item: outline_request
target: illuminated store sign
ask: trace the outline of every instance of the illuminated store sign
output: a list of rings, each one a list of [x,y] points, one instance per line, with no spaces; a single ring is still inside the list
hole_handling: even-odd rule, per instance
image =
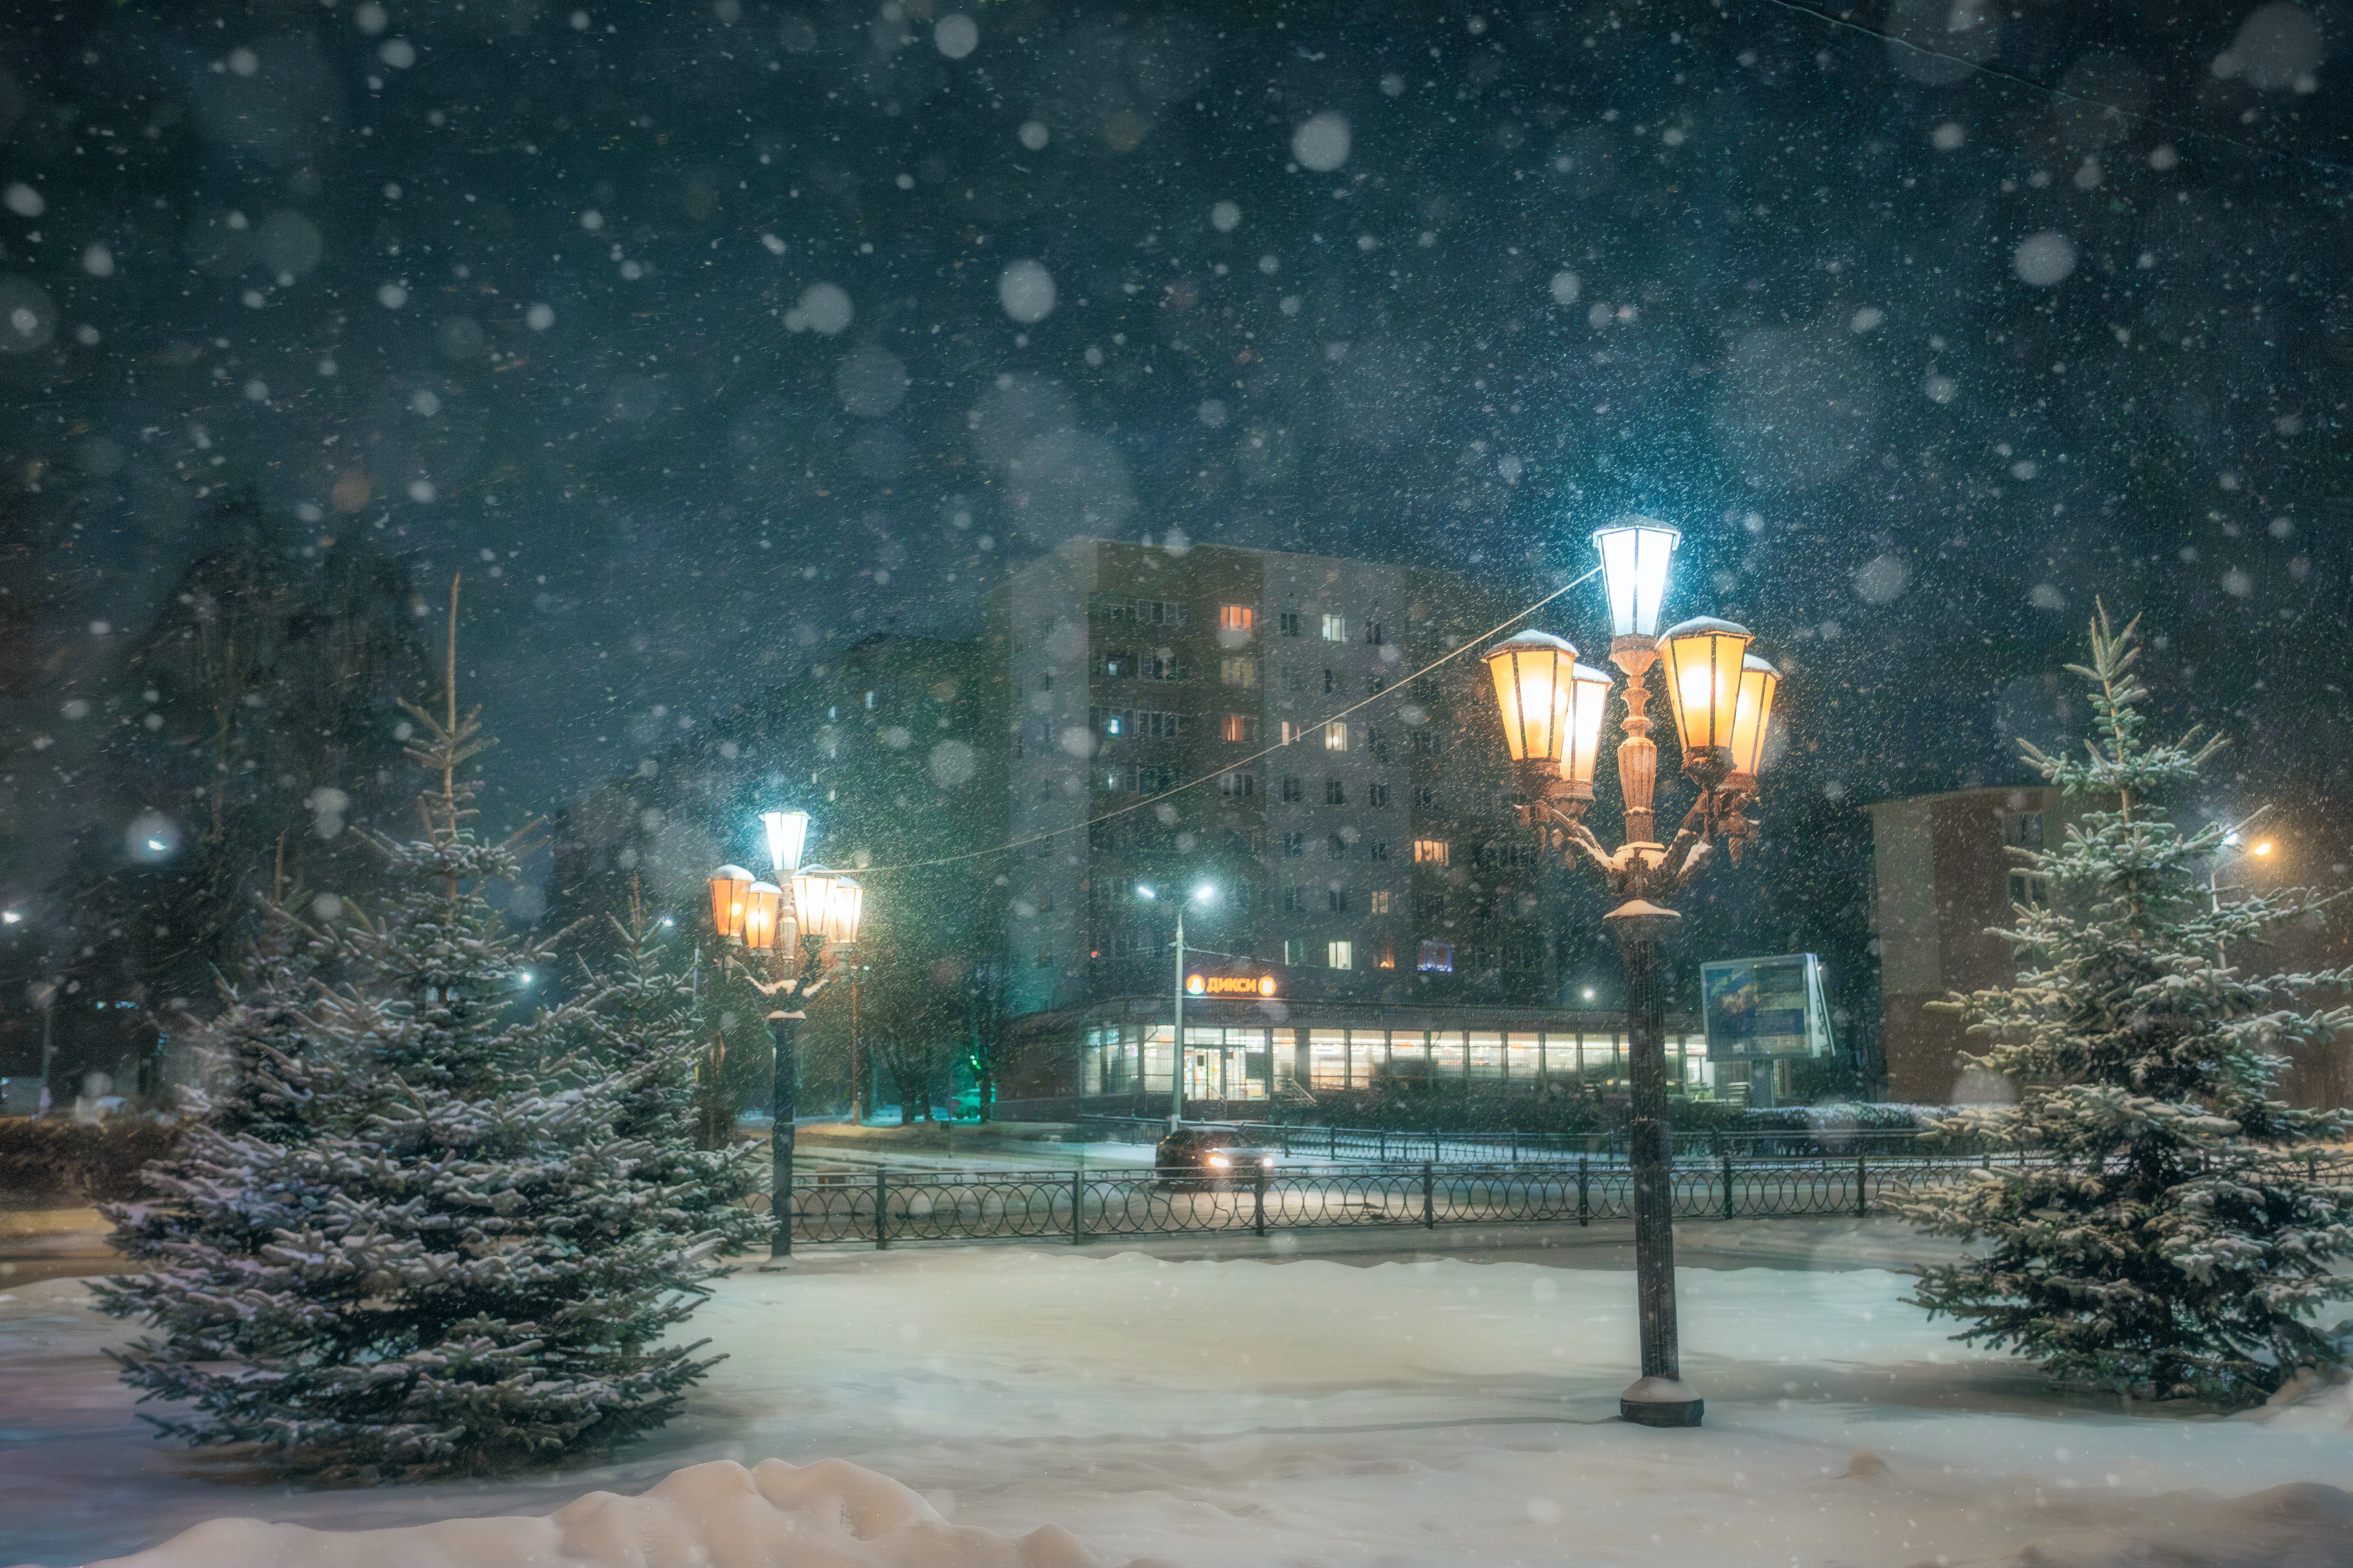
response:
[[[1273,997],[1277,990],[1276,979],[1271,974],[1252,976],[1241,975],[1206,975],[1197,973],[1187,976],[1186,988],[1187,994],[1198,996]]]

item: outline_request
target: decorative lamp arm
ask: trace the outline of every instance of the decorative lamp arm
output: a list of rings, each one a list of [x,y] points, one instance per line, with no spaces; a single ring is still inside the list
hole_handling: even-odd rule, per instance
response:
[[[1588,864],[1595,869],[1605,876],[1614,875],[1618,869],[1617,864],[1590,829],[1580,820],[1570,820],[1565,825],[1564,833],[1567,840],[1584,852]]]

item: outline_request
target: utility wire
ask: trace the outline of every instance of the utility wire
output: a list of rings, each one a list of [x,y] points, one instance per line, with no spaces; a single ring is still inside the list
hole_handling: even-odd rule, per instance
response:
[[[2019,73],[1923,45],[1845,16],[1836,15],[1797,0],[1763,0],[1767,4],[1811,18],[1833,28],[1859,33],[1920,55],[2052,97],[2105,110],[2123,118],[2156,126],[2186,140],[2217,142],[2264,158],[2306,164],[2338,174],[2353,174],[2353,167],[2315,155],[2269,148],[2218,132],[2208,131],[2033,79]]]
[[[1198,788],[1222,775],[1254,763],[1293,742],[1281,742],[1163,792],[1073,825],[1022,837],[994,847],[930,859],[852,868],[859,877],[954,864],[996,857],[1099,825]],[[1329,714],[1308,729],[1308,732],[1322,729],[1369,705],[1393,698],[1438,668],[1472,650],[1602,572],[1599,565],[1409,675],[1392,686]]]

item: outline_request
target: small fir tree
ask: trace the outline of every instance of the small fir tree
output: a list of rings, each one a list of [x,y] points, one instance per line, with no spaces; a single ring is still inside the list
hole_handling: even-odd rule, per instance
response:
[[[146,1269],[100,1288],[101,1310],[146,1321],[152,1332],[116,1355],[127,1383],[191,1409],[151,1421],[192,1443],[257,1442],[301,1468],[357,1474],[486,1470],[611,1444],[659,1426],[716,1360],[662,1339],[700,1300],[714,1251],[752,1228],[725,1207],[742,1184],[724,1160],[695,1151],[681,1084],[692,1069],[677,992],[637,918],[630,963],[618,981],[554,1006],[529,1007],[527,986],[554,962],[550,946],[503,931],[484,890],[518,871],[516,842],[486,843],[474,833],[463,765],[489,743],[454,705],[454,633],[447,718],[412,710],[428,733],[412,757],[439,782],[424,798],[425,837],[405,843],[379,837],[392,890],[380,913],[351,906],[346,922],[307,927],[278,910],[274,929],[299,934],[299,956],[257,959],[258,985],[212,1031],[238,1070],[191,1130],[181,1157],[152,1170],[151,1201],[114,1208],[118,1246]]]
[[[1943,1129],[2033,1153],[2032,1162],[1948,1186],[1913,1188],[1894,1206],[1927,1230],[1984,1246],[1965,1262],[1921,1269],[1915,1301],[1970,1325],[1957,1339],[2013,1349],[2042,1361],[2053,1379],[2146,1397],[2198,1396],[2240,1405],[2263,1399],[2302,1367],[2342,1365],[2345,1336],[2316,1330],[2313,1314],[2353,1288],[2331,1262],[2353,1253],[2353,1179],[2317,1147],[2347,1128],[2345,1112],[2293,1109],[2269,1096],[2287,1050],[2324,1041],[2353,1020],[2353,1008],[2298,1009],[2306,992],[2353,981],[2353,972],[2253,974],[2225,959],[2252,956],[2271,930],[2323,901],[2299,889],[2214,904],[2201,870],[2222,847],[2224,826],[2178,829],[2158,804],[2168,790],[2189,784],[2223,742],[2193,731],[2174,743],[2145,740],[2134,623],[2116,632],[2103,607],[2091,630],[2092,664],[2068,668],[2089,681],[2096,723],[2084,758],[2051,756],[2027,745],[2027,759],[2084,810],[2059,847],[2019,852],[2052,889],[2049,907],[2016,906],[2013,929],[1992,931],[2022,954],[2016,984],[1947,1000],[1988,1048],[1964,1059],[2018,1085],[2018,1103],[1951,1116]]]

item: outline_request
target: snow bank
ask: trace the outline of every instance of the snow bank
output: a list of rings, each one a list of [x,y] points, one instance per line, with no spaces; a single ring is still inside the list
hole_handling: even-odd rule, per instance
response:
[[[1101,1568],[1098,1557],[1050,1522],[1018,1538],[947,1521],[917,1494],[891,1479],[837,1459],[798,1467],[770,1458],[752,1468],[723,1459],[677,1470],[638,1498],[594,1491],[549,1516],[469,1519],[375,1531],[327,1531],[249,1519],[220,1519],[195,1526],[154,1548],[92,1568]]]
[[[179,1568],[788,1568],[1082,1563],[1145,1561],[1207,1568],[1506,1568],[1546,1562],[1634,1568],[2116,1568],[2142,1560],[2183,1568],[2353,1568],[2353,1393],[2312,1378],[2272,1406],[2230,1418],[2053,1394],[2018,1362],[1958,1346],[1905,1300],[1907,1278],[1850,1266],[1861,1239],[1892,1251],[1900,1229],[1816,1220],[1708,1226],[1712,1246],[1746,1233],[1814,1268],[1679,1270],[1684,1376],[1707,1400],[1707,1426],[1676,1433],[1627,1427],[1613,1417],[1636,1359],[1633,1281],[1620,1269],[1431,1258],[1351,1266],[1329,1259],[1187,1261],[1072,1247],[836,1253],[724,1280],[691,1328],[731,1357],[662,1434],[575,1468],[483,1481],[287,1490],[233,1452],[186,1452],[148,1433],[101,1350],[123,1327],[89,1312],[77,1281],[18,1286],[0,1307],[0,1562]],[[1567,1226],[1556,1258],[1611,1258],[1619,1244]],[[199,1521],[219,1513],[264,1515],[281,1523]]]

